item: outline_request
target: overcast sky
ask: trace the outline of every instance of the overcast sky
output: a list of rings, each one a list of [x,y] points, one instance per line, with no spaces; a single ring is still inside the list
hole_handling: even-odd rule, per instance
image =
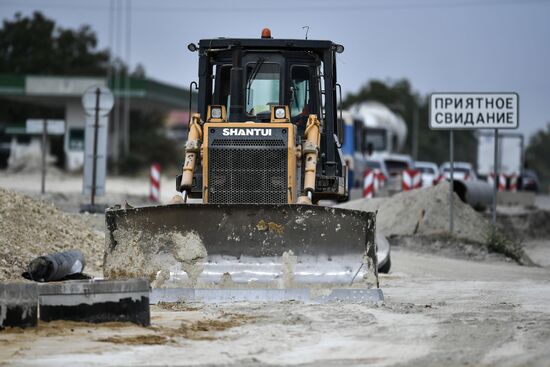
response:
[[[186,45],[202,38],[219,37],[259,37],[262,27],[270,27],[274,38],[302,38],[306,35],[303,26],[309,26],[309,39],[329,39],[345,46],[345,52],[339,57],[338,76],[345,92],[354,92],[370,79],[394,80],[405,77],[410,80],[414,89],[424,94],[436,91],[514,91],[520,94],[520,131],[530,135],[550,121],[550,0],[283,0],[269,1],[251,0],[235,1],[131,0],[131,64],[142,63],[149,77],[180,86],[187,86],[197,75],[197,54],[188,52]],[[97,32],[101,48],[110,46],[109,18],[111,0],[0,0],[1,18],[12,18],[17,11],[27,14],[38,9],[64,27],[76,27],[87,23]],[[127,26],[120,24],[124,34]]]

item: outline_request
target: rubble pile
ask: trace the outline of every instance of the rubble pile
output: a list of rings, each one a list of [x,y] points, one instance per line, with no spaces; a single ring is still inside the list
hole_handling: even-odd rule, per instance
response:
[[[2,252],[0,259],[0,280],[6,280],[21,279],[21,274],[29,262],[36,257],[49,253],[73,249],[77,249],[83,252],[86,262],[85,272],[99,272],[102,261],[104,245],[103,234],[92,229],[77,217],[61,212],[51,204],[0,188],[0,248]]]
[[[418,234],[423,235],[441,234],[449,232],[449,184],[445,182],[429,188],[402,192],[389,198],[361,199],[339,205],[344,208],[368,211],[378,211],[376,226],[378,231],[387,236],[412,235]],[[454,236],[460,238],[479,243],[485,242],[490,232],[490,223],[479,213],[466,203],[462,202],[455,193],[453,197],[454,213]]]

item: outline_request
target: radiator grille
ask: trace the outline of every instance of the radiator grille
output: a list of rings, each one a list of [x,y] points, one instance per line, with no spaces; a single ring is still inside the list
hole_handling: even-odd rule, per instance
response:
[[[287,142],[283,139],[246,139],[240,140],[233,137],[229,139],[213,139],[209,145],[208,158],[209,163],[208,170],[208,202],[213,203],[287,203]]]

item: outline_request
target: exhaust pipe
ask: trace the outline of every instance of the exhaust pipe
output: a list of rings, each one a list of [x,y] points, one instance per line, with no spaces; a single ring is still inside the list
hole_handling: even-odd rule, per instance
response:
[[[240,47],[235,47],[233,51],[232,60],[233,64],[230,73],[231,82],[230,87],[231,99],[230,103],[229,120],[231,122],[241,122],[245,121],[245,109],[243,92],[242,90],[244,82],[244,72],[242,66],[242,55]]]
[[[477,211],[483,211],[492,204],[492,198],[493,190],[492,185],[484,181],[477,180],[475,181],[454,180],[454,191],[460,198],[464,202],[470,205]]]

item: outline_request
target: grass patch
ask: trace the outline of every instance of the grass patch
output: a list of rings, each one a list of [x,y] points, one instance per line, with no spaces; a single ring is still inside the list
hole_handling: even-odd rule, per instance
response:
[[[522,265],[531,265],[531,262],[525,254],[523,250],[520,242],[512,240],[509,236],[495,229],[490,231],[487,235],[485,242],[487,249],[491,252],[502,254],[511,259]]]

